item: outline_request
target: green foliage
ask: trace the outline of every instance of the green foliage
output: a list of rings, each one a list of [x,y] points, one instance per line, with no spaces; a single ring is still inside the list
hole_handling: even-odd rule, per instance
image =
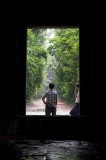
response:
[[[31,28],[33,29],[28,29],[27,36],[27,57],[26,78],[26,99],[28,100],[40,98],[46,89],[48,89],[48,85],[51,81],[55,83],[56,89],[58,92],[58,97],[63,100],[69,102],[73,103],[75,98],[74,94],[75,84],[79,79],[79,29],[77,28],[68,28],[54,29],[53,32],[55,32],[54,38],[49,38],[50,34],[51,34],[50,29],[48,33],[46,29],[39,29]]]
[[[56,74],[55,79],[55,83],[57,84],[58,94],[59,92],[59,97],[64,100],[69,102],[73,102],[74,98],[75,98],[74,93],[75,84],[79,79],[79,30],[74,28],[75,29],[68,29],[65,28],[61,29],[57,29],[56,32],[54,39],[52,41],[53,47],[51,46],[50,45],[49,50],[53,50],[55,53],[55,57],[57,62],[57,66],[55,74]]]
[[[30,100],[34,98],[37,98],[41,95],[42,91],[42,85],[41,87],[43,76],[43,70],[46,63],[47,54],[47,50],[43,48],[43,46],[44,38],[42,30],[38,29],[28,29],[27,38],[27,59],[26,76],[26,99],[30,101]]]

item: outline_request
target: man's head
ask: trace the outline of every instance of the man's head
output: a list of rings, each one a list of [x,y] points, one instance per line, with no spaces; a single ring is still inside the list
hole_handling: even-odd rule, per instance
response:
[[[75,87],[76,86],[78,89],[80,87],[79,83],[76,83]]]
[[[54,83],[50,83],[49,86],[50,89],[53,89],[55,87]]]

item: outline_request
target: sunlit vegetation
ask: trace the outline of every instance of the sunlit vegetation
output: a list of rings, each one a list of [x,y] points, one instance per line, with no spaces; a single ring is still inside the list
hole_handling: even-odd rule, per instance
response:
[[[44,93],[47,88],[48,90],[48,85],[50,82],[54,82],[56,86],[56,90],[58,91],[59,99],[63,100],[67,102],[72,103],[73,102],[75,98],[74,93],[75,84],[79,79],[79,29],[77,28],[65,28],[55,29],[57,28],[51,29],[41,29],[31,28],[27,30],[27,57],[26,78],[26,100],[28,101],[35,100],[41,97]]]

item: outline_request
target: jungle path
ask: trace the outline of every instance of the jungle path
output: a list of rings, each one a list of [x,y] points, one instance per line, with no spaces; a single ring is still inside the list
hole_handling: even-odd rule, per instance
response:
[[[26,106],[26,115],[45,115],[45,106],[43,102],[42,103],[42,99],[39,100],[35,101],[34,101],[30,103],[27,103]],[[69,115],[70,117],[70,114],[69,113],[72,108],[72,106],[71,106],[66,103],[62,101],[58,101],[57,110],[57,114],[55,115]]]

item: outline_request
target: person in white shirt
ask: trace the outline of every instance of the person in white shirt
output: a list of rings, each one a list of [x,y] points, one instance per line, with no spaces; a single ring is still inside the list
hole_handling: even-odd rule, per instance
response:
[[[80,116],[80,87],[79,83],[76,83],[75,88],[75,105],[70,112],[70,115],[73,116]]]
[[[75,103],[80,103],[79,92],[79,83],[77,83],[76,86],[76,93],[77,91],[76,96]]]

